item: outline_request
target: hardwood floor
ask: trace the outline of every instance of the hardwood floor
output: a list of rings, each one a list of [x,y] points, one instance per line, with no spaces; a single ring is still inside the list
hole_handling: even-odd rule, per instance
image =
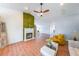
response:
[[[1,56],[39,56],[40,54],[40,49],[45,43],[46,45],[46,41],[44,40],[32,40],[28,41],[24,42],[24,41],[16,43],[17,44],[13,44],[6,47],[1,50],[0,51],[2,51],[1,54]]]
[[[46,44],[46,40],[31,40],[29,41],[23,41],[13,44],[9,45],[2,49],[0,49],[0,55],[3,56],[40,56],[41,55],[40,52],[40,48],[44,45]],[[63,46],[59,46],[58,49],[57,56],[69,56],[68,45],[69,44],[67,44]]]
[[[70,56],[68,47],[68,43],[67,41],[65,45],[59,45],[58,47],[57,56]]]

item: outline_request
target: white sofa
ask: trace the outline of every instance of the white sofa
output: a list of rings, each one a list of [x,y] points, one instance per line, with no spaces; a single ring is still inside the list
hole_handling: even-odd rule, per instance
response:
[[[52,42],[52,45],[57,49],[55,50],[50,48],[45,45],[40,49],[41,55],[44,56],[55,56],[57,52],[58,48],[58,44],[54,42]]]
[[[79,56],[79,41],[69,40],[68,41],[68,45],[70,56]]]

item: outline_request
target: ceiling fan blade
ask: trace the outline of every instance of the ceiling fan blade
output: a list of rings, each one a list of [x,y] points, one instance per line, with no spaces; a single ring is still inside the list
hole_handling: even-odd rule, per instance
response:
[[[41,12],[33,10],[35,11],[33,12],[40,13],[41,13]]]
[[[44,9],[43,13],[49,12],[49,9],[45,10]]]

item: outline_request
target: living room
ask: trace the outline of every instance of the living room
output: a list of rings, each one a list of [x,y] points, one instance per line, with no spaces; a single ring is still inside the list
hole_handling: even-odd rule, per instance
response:
[[[75,53],[78,51],[78,47],[77,45],[79,44],[78,39],[79,41],[79,30],[78,26],[79,22],[78,20],[79,14],[79,3],[63,3],[65,4],[57,3],[12,3],[14,4],[10,3],[0,3],[0,11],[1,19],[0,21],[5,23],[6,25],[6,32],[7,40],[5,41],[8,41],[7,44],[2,40],[0,44],[1,44],[0,55],[5,56],[9,55],[10,57],[10,55],[15,56],[39,56],[43,55],[50,56],[57,56],[55,55],[62,56],[68,56],[72,55],[75,56],[79,55],[78,53]],[[57,51],[52,51],[52,50],[48,48],[50,47],[45,47],[45,46],[50,40],[54,40],[52,41],[53,43],[51,44],[56,45],[57,49],[55,48]],[[72,52],[64,53],[66,52],[67,52],[66,48],[69,49],[71,49],[68,51],[73,50],[75,50],[75,52],[70,51]],[[63,46],[65,41],[69,41],[68,42],[69,45]],[[75,45],[77,49],[74,49],[74,47],[72,47],[72,44],[76,44]],[[59,51],[58,49],[59,45],[60,45]],[[46,50],[42,51],[44,50],[42,49],[48,49]],[[61,51],[63,49],[62,53],[63,52],[62,54]],[[70,46],[69,48],[67,47]],[[62,48],[65,48],[65,49],[64,49]],[[21,49],[21,53],[20,51]],[[57,52],[58,50],[59,52]],[[75,40],[77,41],[74,41]],[[54,41],[56,42],[53,42]],[[9,49],[11,50],[8,50]]]

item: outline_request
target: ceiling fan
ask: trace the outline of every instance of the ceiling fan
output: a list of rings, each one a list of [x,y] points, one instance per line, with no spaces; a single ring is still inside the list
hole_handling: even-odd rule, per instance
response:
[[[40,11],[34,10],[34,12],[39,13],[40,13],[40,16],[43,16],[43,13],[45,13],[49,12],[49,9],[44,10],[42,9],[43,3],[40,3],[40,7],[41,5]]]

